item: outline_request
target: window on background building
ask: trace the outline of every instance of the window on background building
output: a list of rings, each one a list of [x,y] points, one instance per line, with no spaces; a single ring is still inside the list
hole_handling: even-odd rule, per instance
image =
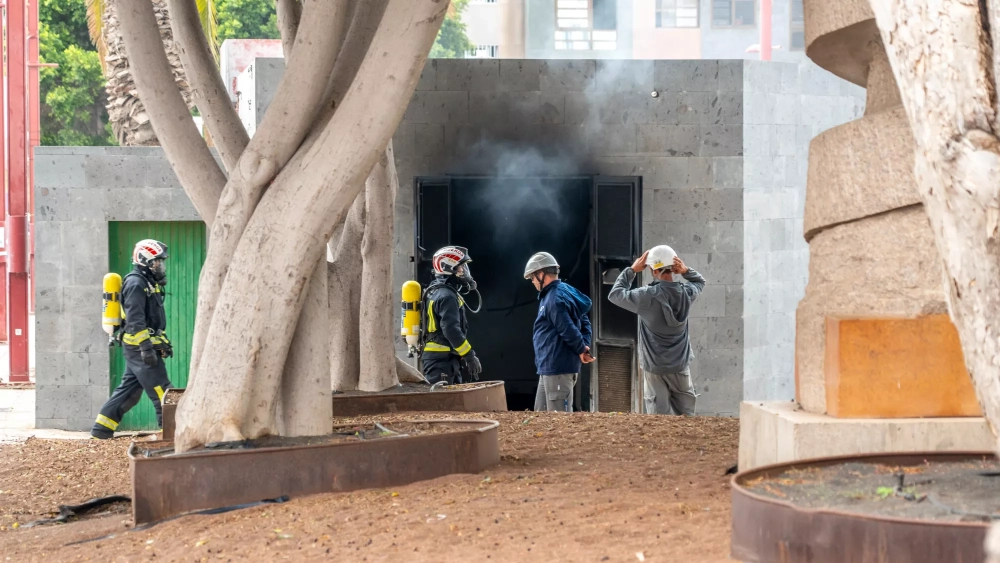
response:
[[[712,0],[712,25],[715,27],[751,27],[755,26],[757,9],[756,0]]]
[[[695,28],[699,27],[699,0],[656,0],[656,28]]]
[[[790,36],[790,49],[794,51],[799,51],[804,50],[805,46],[804,27],[804,21],[803,0],[792,0],[791,7]]]
[[[477,45],[476,48],[469,53],[469,58],[499,58],[499,45]]]
[[[617,49],[617,0],[556,0],[556,16],[555,49],[560,50],[580,50],[613,51]]]
[[[617,0],[592,0],[593,22],[592,28],[596,30],[617,30]]]

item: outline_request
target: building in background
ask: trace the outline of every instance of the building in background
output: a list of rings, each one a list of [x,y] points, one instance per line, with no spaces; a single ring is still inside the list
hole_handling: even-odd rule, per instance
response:
[[[473,58],[585,59],[757,59],[759,54],[748,50],[760,42],[759,0],[472,0],[463,16],[469,39],[478,46]],[[804,24],[802,0],[772,0],[772,25],[773,61],[804,62]]]
[[[524,12],[525,0],[471,0],[463,15],[462,19],[466,26],[467,35],[472,43],[476,45],[476,50],[469,58],[525,58]]]

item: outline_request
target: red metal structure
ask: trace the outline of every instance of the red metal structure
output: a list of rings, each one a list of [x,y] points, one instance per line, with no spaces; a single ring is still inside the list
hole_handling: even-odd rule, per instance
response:
[[[4,44],[3,71],[4,97],[3,149],[5,165],[4,198],[3,197],[6,302],[5,321],[9,351],[9,382],[29,382],[29,348],[28,343],[30,296],[29,274],[32,254],[28,228],[31,222],[33,173],[32,148],[38,145],[40,137],[39,117],[38,46],[38,3],[30,0],[0,0],[3,16]]]
[[[760,0],[761,33],[760,44],[760,59],[763,61],[770,61],[772,58],[772,0]]]

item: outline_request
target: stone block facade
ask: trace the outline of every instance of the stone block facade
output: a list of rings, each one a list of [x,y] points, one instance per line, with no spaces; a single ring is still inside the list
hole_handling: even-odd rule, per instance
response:
[[[859,116],[864,104],[861,90],[809,64],[722,61],[498,60],[430,60],[393,140],[400,183],[396,212],[395,288],[411,277],[414,225],[413,179],[418,176],[493,175],[519,155],[519,174],[635,176],[642,178],[642,245],[671,244],[690,266],[703,273],[709,282],[692,314],[691,329],[696,358],[692,367],[702,414],[737,415],[741,399],[792,399],[793,391],[794,310],[807,278],[808,250],[801,238],[808,143],[819,132]],[[107,220],[189,220],[198,218],[158,149],[95,148],[38,148],[37,216],[39,425],[85,429],[108,392],[107,347],[94,312],[99,310],[100,278],[108,267]],[[82,245],[80,259],[67,252],[71,245]],[[89,263],[78,273],[72,260]]]
[[[160,148],[77,147],[38,147],[35,152],[35,168],[36,408],[36,427],[75,430],[89,429],[97,412],[109,394],[109,348],[100,321],[102,279],[109,267],[109,221],[184,221],[199,220],[197,213],[178,182]]]

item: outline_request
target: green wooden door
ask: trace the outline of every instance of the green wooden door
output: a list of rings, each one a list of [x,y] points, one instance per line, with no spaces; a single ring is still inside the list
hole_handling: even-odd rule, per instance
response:
[[[168,246],[170,257],[167,262],[167,272],[168,282],[165,288],[165,305],[167,317],[167,334],[173,344],[174,356],[165,361],[170,380],[175,387],[185,387],[187,382],[196,309],[199,275],[206,256],[206,230],[203,222],[110,222],[109,227],[109,264],[112,271],[124,276],[132,269],[131,259],[132,249],[139,240],[150,238],[164,242]],[[119,430],[151,430],[157,428],[155,413],[152,402],[144,394],[138,405],[129,411],[120,423]],[[109,394],[119,384],[124,374],[125,364],[120,348],[113,348],[111,355],[110,381]]]

